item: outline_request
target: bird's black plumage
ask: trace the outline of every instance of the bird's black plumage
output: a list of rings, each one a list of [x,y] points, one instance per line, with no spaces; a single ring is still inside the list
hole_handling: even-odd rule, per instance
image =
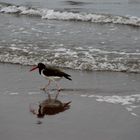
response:
[[[64,72],[59,69],[53,67],[47,66],[46,67],[43,63],[39,63],[38,65],[39,71],[40,74],[44,73],[42,74],[48,77],[52,77],[50,76],[54,77],[52,76],[60,77],[64,77],[69,80],[72,80],[71,77],[72,76]]]
[[[49,67],[45,67],[47,68],[42,71],[44,75],[49,77],[50,76],[63,77],[64,77],[69,80],[73,80],[69,77],[72,77],[70,75],[66,73],[61,71],[61,70]]]

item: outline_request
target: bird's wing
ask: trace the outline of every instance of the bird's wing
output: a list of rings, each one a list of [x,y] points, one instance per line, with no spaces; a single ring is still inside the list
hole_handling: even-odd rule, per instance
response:
[[[49,67],[47,68],[44,70],[43,69],[43,74],[47,76],[56,76],[63,77],[65,73],[62,71],[58,69]]]

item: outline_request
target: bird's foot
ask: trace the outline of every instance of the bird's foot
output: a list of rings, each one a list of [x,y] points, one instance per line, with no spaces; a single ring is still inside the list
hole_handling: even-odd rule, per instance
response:
[[[59,88],[58,91],[59,93],[61,90],[61,88]]]
[[[43,87],[44,88],[40,88],[41,91],[42,89],[45,93],[47,90],[47,88]]]

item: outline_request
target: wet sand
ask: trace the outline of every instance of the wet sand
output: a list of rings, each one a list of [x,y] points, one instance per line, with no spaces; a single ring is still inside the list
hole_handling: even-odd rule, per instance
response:
[[[73,71],[67,70],[68,73],[72,75],[73,82],[63,79],[60,83],[63,88],[58,99],[65,102],[72,101],[70,109],[56,115],[46,116],[41,119],[38,118],[30,112],[29,107],[32,104],[37,104],[48,97],[39,89],[48,82],[40,76],[37,71],[35,72],[29,72],[30,67],[16,65],[4,64],[0,64],[0,78],[1,76],[0,85],[0,139],[3,140],[30,140],[41,140],[45,139],[52,140],[75,140],[133,140],[139,140],[140,136],[140,93],[139,82],[140,84],[140,74],[125,73],[111,72],[85,72]],[[52,96],[54,96],[56,90],[51,90]],[[37,124],[40,120],[41,124]]]

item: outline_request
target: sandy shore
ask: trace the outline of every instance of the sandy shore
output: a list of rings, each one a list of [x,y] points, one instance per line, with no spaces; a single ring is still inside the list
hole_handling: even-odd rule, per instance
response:
[[[34,115],[30,113],[29,108],[30,104],[37,104],[46,98],[46,96],[40,89],[47,81],[39,76],[38,72],[29,72],[30,67],[16,65],[4,64],[0,64],[0,78],[1,76],[0,85],[0,140],[42,140],[46,139],[51,140],[116,140],[139,140],[140,136],[140,89],[139,85],[140,81],[140,74],[121,73],[105,72],[86,72],[72,71],[68,70],[68,73],[72,75],[73,81],[68,81],[63,79],[60,83],[63,88],[59,97],[59,100],[64,101],[72,101],[70,109],[56,115],[50,116],[46,116],[42,119],[39,119]],[[55,90],[51,91],[53,97],[55,92]],[[36,123],[39,121],[43,123],[40,124]]]

